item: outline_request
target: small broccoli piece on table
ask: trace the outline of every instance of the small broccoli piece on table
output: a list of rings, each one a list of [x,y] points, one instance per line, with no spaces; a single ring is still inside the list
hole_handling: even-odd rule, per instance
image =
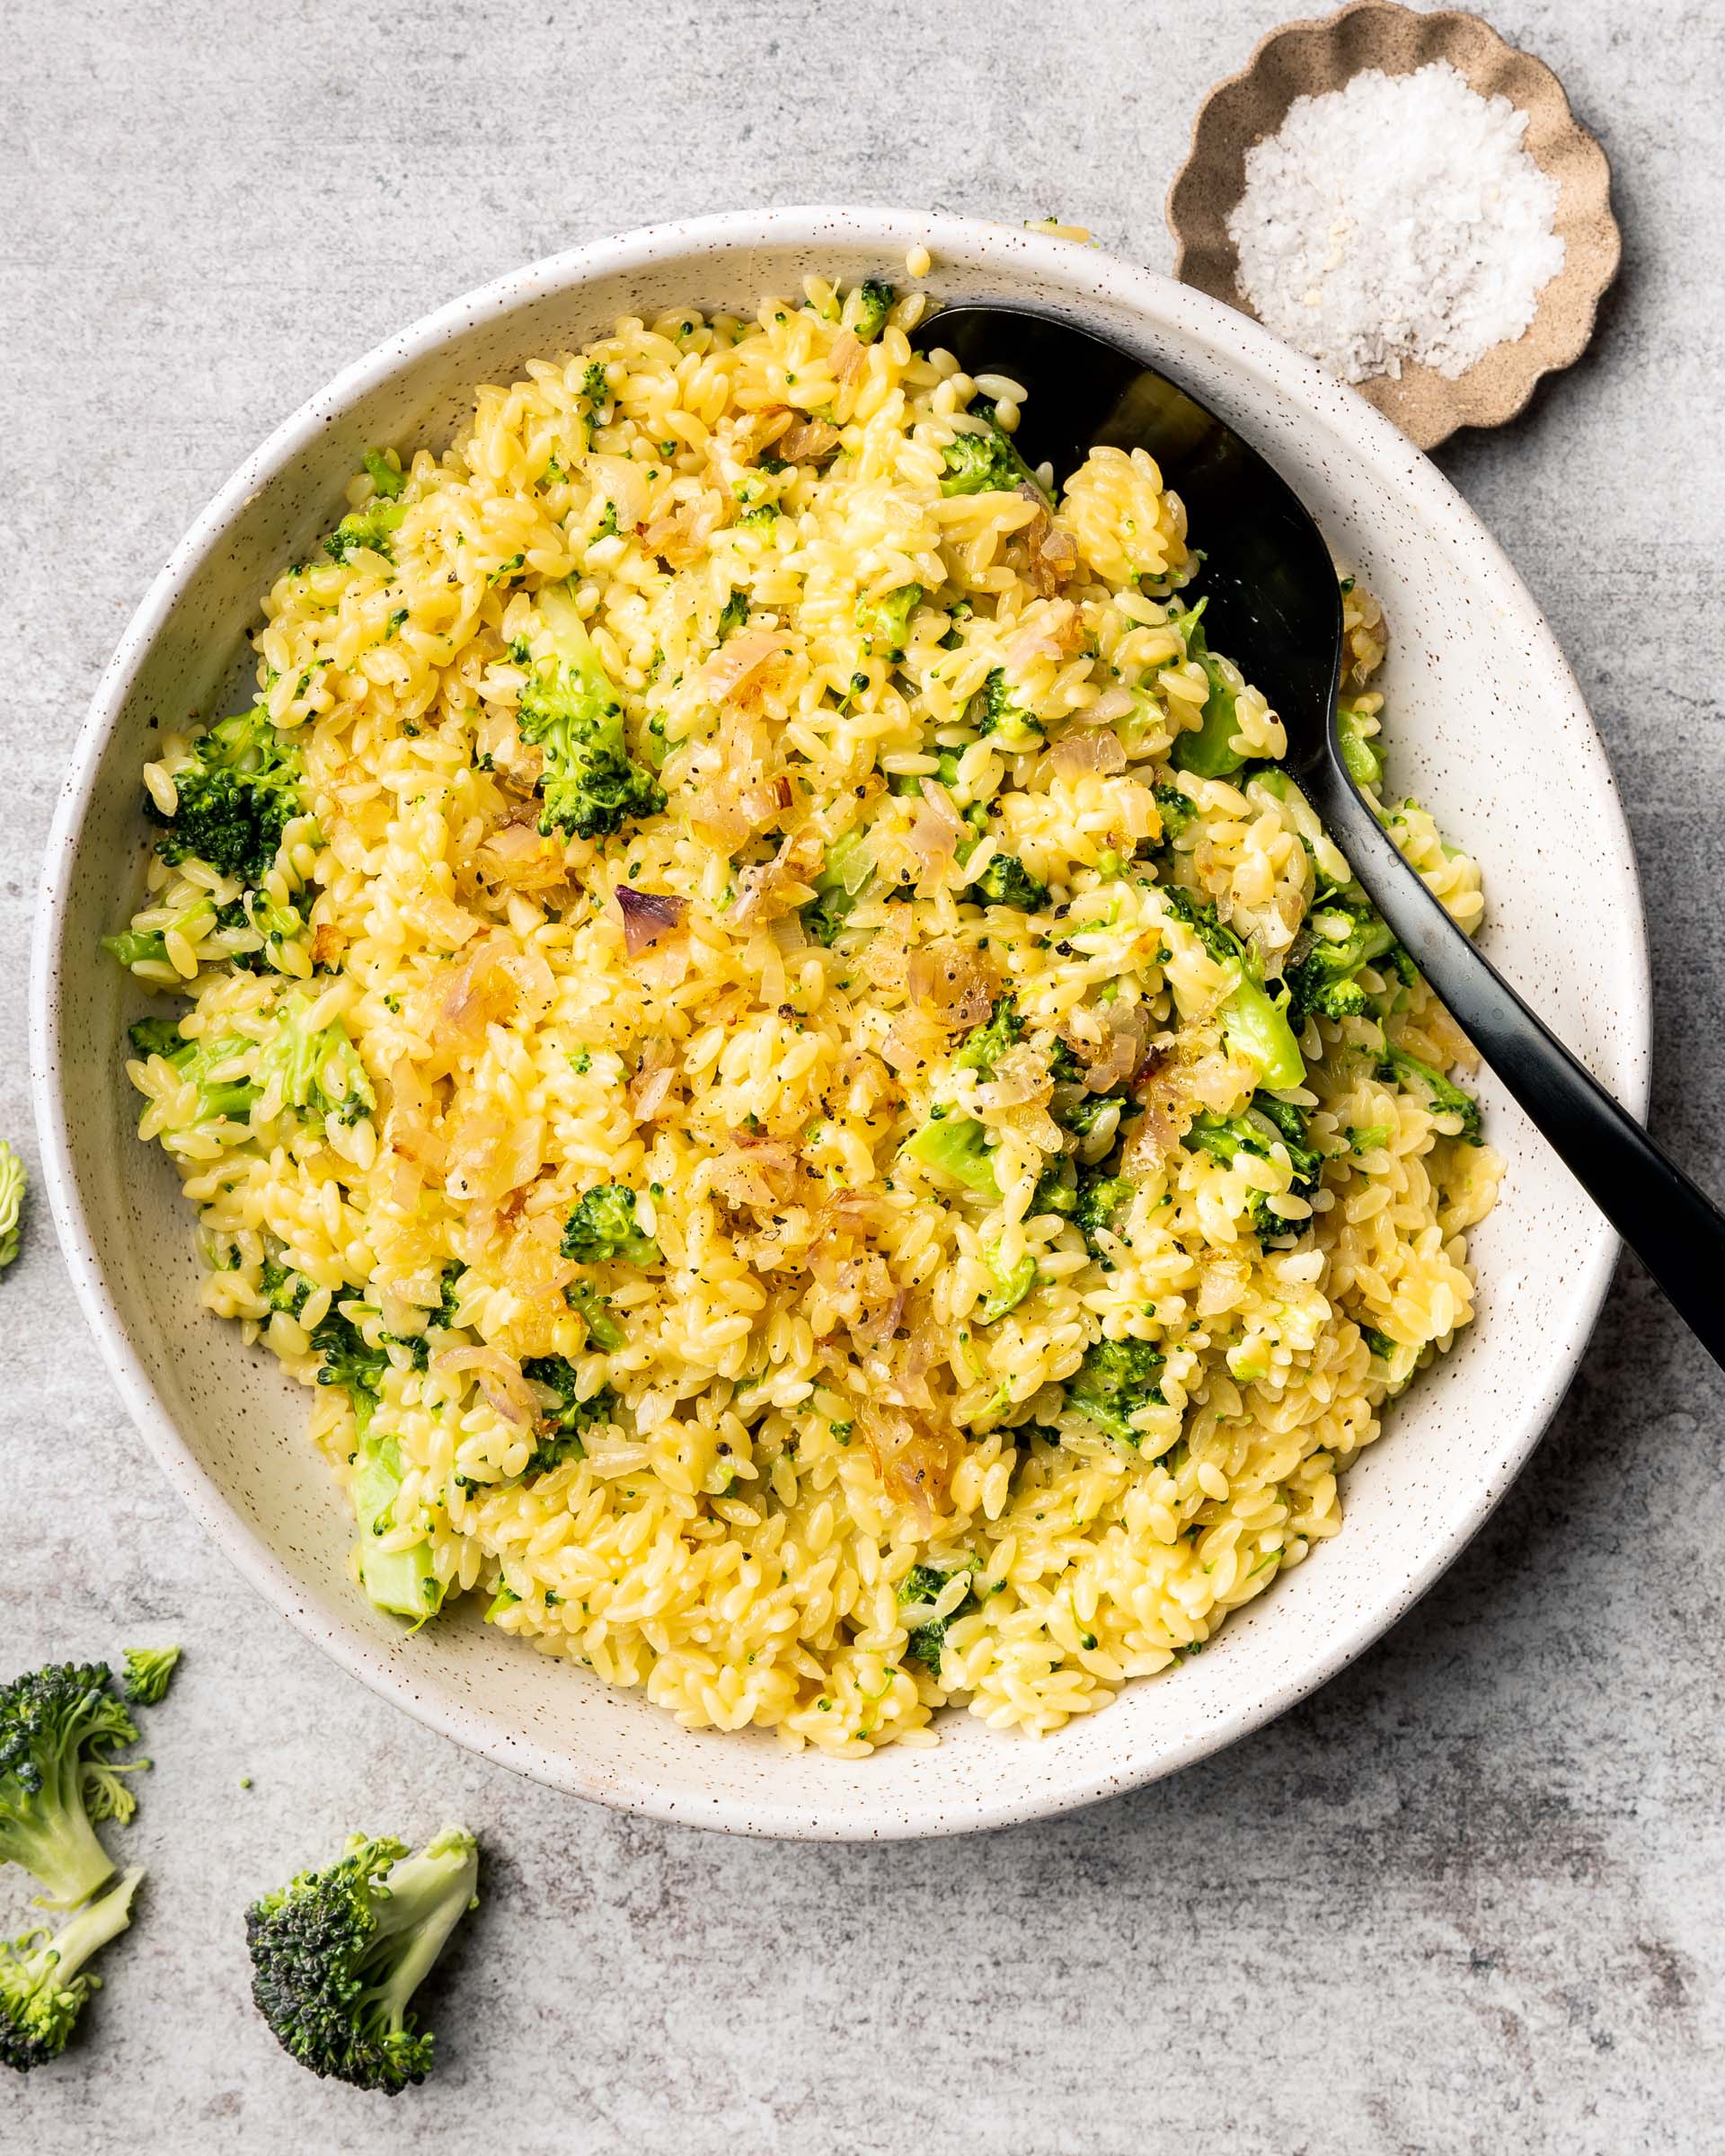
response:
[[[138,1730],[124,1703],[112,1692],[109,1666],[67,1664],[22,1674],[0,1689],[0,1862],[16,1862],[39,1881],[52,1903],[68,1906],[82,1903],[111,1879],[115,1868],[96,1837],[92,1818],[124,1815],[112,1800],[116,1789],[114,1750],[137,1741]]]
[[[128,1702],[155,1706],[164,1699],[182,1651],[177,1645],[161,1648],[127,1648],[123,1650],[126,1670],[123,1689]]]
[[[1172,618],[1171,623],[1181,632],[1188,658],[1199,662],[1208,684],[1200,728],[1176,735],[1169,756],[1174,767],[1205,778],[1221,778],[1239,770],[1246,760],[1246,753],[1233,747],[1236,733],[1236,689],[1215,656],[1208,651],[1201,620],[1207,602],[1200,600],[1193,608]]]
[[[247,711],[222,720],[195,743],[191,763],[172,774],[177,805],[169,817],[146,801],[146,814],[167,830],[155,850],[172,866],[191,857],[254,887],[273,867],[286,825],[302,811],[302,763],[298,749],[284,740],[261,703]]]
[[[938,1683],[945,1641],[951,1626],[981,1607],[973,1590],[968,1589],[961,1601],[943,1617],[930,1616],[910,1627],[904,1659],[918,1664]],[[975,1573],[978,1562],[974,1557],[963,1564],[942,1568],[928,1564],[914,1566],[899,1586],[898,1599],[900,1609],[914,1615],[922,1609],[935,1604],[958,1571]]]
[[[1253,1065],[1261,1085],[1270,1091],[1288,1091],[1305,1082],[1305,1062],[1287,1015],[1287,999],[1271,996],[1246,945],[1220,923],[1213,906],[1199,902],[1180,886],[1160,887],[1169,916],[1192,931],[1213,959],[1234,971],[1234,982],[1223,1001],[1223,1025],[1228,1046]]]
[[[893,286],[880,280],[867,279],[856,287],[845,312],[853,315],[852,331],[859,341],[866,345],[874,341],[884,327],[895,296]]]
[[[59,2056],[67,2045],[88,1997],[100,1987],[101,1978],[81,1972],[93,1956],[128,1925],[130,1904],[144,1872],[133,1868],[99,1898],[80,1908],[55,1935],[42,1926],[0,1946],[0,2063],[24,2073]]]
[[[1333,1020],[1367,1012],[1374,1001],[1356,977],[1361,969],[1388,957],[1393,963],[1402,958],[1391,931],[1366,899],[1338,893],[1311,912],[1295,942],[1285,974],[1290,997],[1288,1019],[1299,1029],[1314,1012]]]
[[[1416,1087],[1425,1091],[1429,1111],[1435,1116],[1456,1116],[1460,1126],[1453,1135],[1472,1146],[1482,1144],[1482,1115],[1478,1101],[1439,1071],[1404,1050],[1392,1047],[1387,1048],[1376,1070],[1380,1080],[1404,1087]]]
[[[375,448],[367,448],[363,455],[362,462],[365,470],[372,480],[376,496],[392,500],[400,496],[407,483],[407,474],[392,462],[386,453]]]
[[[1143,1436],[1129,1418],[1147,1406],[1164,1404],[1159,1381],[1166,1358],[1145,1341],[1130,1339],[1119,1341],[1100,1340],[1087,1351],[1077,1373],[1067,1383],[1066,1405],[1078,1410],[1107,1435],[1137,1450]]]
[[[980,736],[996,739],[1006,754],[1013,755],[1041,747],[1045,731],[1039,720],[1031,712],[1013,701],[1004,668],[991,669],[983,685],[969,699],[965,712],[966,723],[976,728]]]
[[[356,552],[369,552],[394,564],[394,535],[405,516],[405,505],[380,491],[369,504],[345,516],[324,543],[326,554],[337,564],[348,564]]]
[[[1131,1180],[1099,1170],[1079,1170],[1076,1186],[1076,1201],[1071,1216],[1081,1233],[1091,1256],[1108,1265],[1108,1256],[1100,1239],[1101,1233],[1117,1233],[1120,1222],[1131,1205],[1137,1188]]]
[[[1344,764],[1357,786],[1376,792],[1381,786],[1384,773],[1382,759],[1374,741],[1376,722],[1351,702],[1342,702],[1338,704],[1338,731]]]
[[[978,1194],[998,1203],[1001,1194],[986,1144],[986,1135],[982,1124],[966,1117],[933,1119],[908,1140],[904,1150],[919,1162]]]
[[[839,837],[828,850],[824,864],[812,881],[817,897],[800,909],[800,917],[812,940],[829,949],[866,890],[873,874],[872,862],[864,848],[862,832],[854,829]]]
[[[605,1386],[586,1401],[577,1398],[578,1373],[565,1357],[553,1356],[526,1359],[521,1365],[523,1375],[552,1394],[554,1403],[545,1411],[540,1427],[538,1442],[523,1474],[530,1479],[551,1471],[569,1460],[586,1456],[581,1435],[592,1426],[615,1419],[616,1402],[613,1390]]]
[[[1025,1028],[1011,997],[1000,997],[994,1002],[989,1020],[969,1032],[952,1059],[955,1070],[973,1069],[985,1080],[993,1078],[998,1060],[1020,1039]]]
[[[521,694],[516,719],[521,741],[544,749],[540,832],[595,840],[615,835],[627,823],[656,814],[666,807],[665,791],[626,754],[621,696],[606,673],[568,587],[555,585],[539,594],[536,610],[550,643],[550,655],[535,663]]]
[[[18,1256],[21,1238],[20,1221],[28,1180],[24,1165],[8,1143],[0,1139],[0,1271],[12,1264]]]
[[[1182,1141],[1190,1151],[1203,1151],[1224,1165],[1231,1165],[1243,1152],[1269,1160],[1278,1145],[1285,1151],[1292,1174],[1289,1195],[1309,1201],[1317,1189],[1323,1157],[1306,1142],[1306,1118],[1300,1109],[1261,1092],[1255,1094],[1247,1114],[1225,1118],[1207,1111],[1197,1117]],[[1283,1218],[1271,1208],[1269,1193],[1254,1189],[1247,1210],[1252,1224],[1261,1239],[1299,1233],[1301,1224]]]
[[[1047,507],[1048,494],[1015,446],[1013,437],[998,424],[993,402],[978,397],[969,406],[969,415],[983,422],[982,431],[960,434],[942,451],[946,472],[941,482],[942,495],[949,497],[1029,489]]]
[[[657,1242],[636,1224],[637,1193],[624,1185],[610,1184],[596,1186],[582,1195],[566,1225],[561,1246],[564,1256],[579,1263],[594,1263],[615,1259],[640,1267],[658,1262],[662,1255]]]
[[[1006,906],[1027,913],[1039,912],[1048,902],[1049,888],[1027,871],[1018,859],[1011,853],[996,853],[972,883],[972,888],[988,904]]]
[[[465,1828],[447,1827],[415,1855],[395,1839],[352,1836],[342,1857],[323,1872],[301,1872],[288,1886],[261,1897],[245,1913],[254,2002],[285,2051],[309,2072],[391,2095],[423,2080],[434,2063],[434,2034],[418,2029],[410,2003],[462,1915],[476,1904],[477,1848]]]
[[[863,639],[864,653],[869,656],[883,656],[895,662],[902,657],[907,641],[909,620],[924,595],[921,584],[913,582],[896,588],[873,600],[859,598],[855,610],[856,625]]]
[[[582,1318],[586,1325],[588,1344],[600,1353],[609,1354],[620,1351],[627,1342],[624,1330],[609,1313],[609,1302],[589,1281],[577,1280],[564,1290],[565,1303]]]

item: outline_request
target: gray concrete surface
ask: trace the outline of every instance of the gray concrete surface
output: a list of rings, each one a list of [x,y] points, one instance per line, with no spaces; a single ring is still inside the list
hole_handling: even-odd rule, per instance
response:
[[[0,1662],[102,1651],[146,1630],[189,1650],[130,1849],[152,1868],[148,1897],[75,2057],[0,2091],[0,2147],[106,2152],[1682,2152],[1725,2148],[1719,1480],[1725,1384],[1631,1264],[1545,1447],[1484,1534],[1427,1602],[1349,1674],[1257,1738],[1165,1785],[1070,1819],[960,1843],[831,1850],[729,1842],[587,1809],[473,1760],[361,1692],[270,1613],[181,1512],[120,1415],[40,1212],[0,1295]],[[0,1126],[32,1155],[23,1053],[25,952],[40,856],[61,763],[98,670],[155,568],[240,455],[341,364],[433,304],[562,243],[686,212],[797,199],[907,201],[1016,219],[1057,210],[1134,259],[1167,265],[1160,203],[1199,96],[1278,17],[1274,0],[1167,5],[564,0],[4,1],[0,6],[1,726]],[[1647,871],[1659,1015],[1655,1127],[1722,1190],[1725,570],[1722,10],[1669,0],[1502,0],[1498,24],[1553,64],[1614,158],[1627,262],[1592,355],[1511,428],[1441,454],[1549,609],[1605,729]],[[239,1908],[355,1820],[428,1824],[468,1816],[490,1850],[485,1904],[438,1987],[444,2056],[434,2081],[394,2106],[310,2081],[276,2050],[248,2008]]]

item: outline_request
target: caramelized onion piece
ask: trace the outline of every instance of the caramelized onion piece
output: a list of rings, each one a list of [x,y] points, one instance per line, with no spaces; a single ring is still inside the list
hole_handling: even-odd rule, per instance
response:
[[[669,894],[638,890],[626,883],[619,883],[613,892],[623,921],[626,954],[632,958],[679,926],[687,909],[687,900]]]
[[[775,629],[764,627],[737,631],[706,663],[703,671],[703,683],[716,701],[732,695],[746,680],[784,649],[783,633]]]
[[[430,1360],[429,1372],[437,1376],[457,1376],[471,1370],[489,1403],[501,1418],[518,1427],[529,1426],[539,1418],[541,1409],[537,1398],[517,1362],[495,1348],[482,1345],[459,1347],[446,1350]]]
[[[1119,740],[1110,730],[1092,729],[1067,733],[1048,753],[1051,770],[1059,776],[1075,778],[1089,774],[1108,775],[1124,769],[1127,758]]]
[[[839,446],[840,430],[829,422],[808,419],[796,419],[782,436],[779,446],[784,458],[791,462],[820,462],[830,456]]]

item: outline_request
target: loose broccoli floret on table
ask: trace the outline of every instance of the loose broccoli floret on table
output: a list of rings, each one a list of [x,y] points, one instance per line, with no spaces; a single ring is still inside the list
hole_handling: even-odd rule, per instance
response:
[[[1192,930],[1211,957],[1234,973],[1234,983],[1225,998],[1222,1015],[1227,1045],[1253,1065],[1262,1088],[1281,1092],[1304,1083],[1305,1061],[1288,1020],[1286,998],[1272,997],[1243,942],[1220,923],[1214,906],[1199,901],[1179,885],[1160,887],[1171,917]]]
[[[567,1223],[562,1241],[562,1255],[579,1263],[597,1263],[612,1259],[641,1267],[657,1262],[662,1256],[657,1242],[636,1224],[637,1193],[625,1185],[607,1184],[594,1187],[582,1195]]]
[[[144,1873],[131,1869],[98,1899],[83,1906],[53,1935],[43,1926],[0,1946],[0,2063],[24,2073],[52,2061],[65,2050],[89,1996],[100,1987],[101,1978],[82,1972],[92,1957],[128,1925],[131,1901]]]
[[[182,1650],[177,1645],[161,1648],[127,1648],[123,1650],[126,1670],[123,1689],[128,1702],[153,1705],[159,1704],[165,1697]]]
[[[1378,1075],[1383,1082],[1421,1088],[1426,1092],[1429,1111],[1435,1116],[1456,1116],[1460,1125],[1455,1135],[1464,1142],[1475,1146],[1482,1142],[1482,1118],[1479,1101],[1440,1072],[1404,1050],[1392,1047],[1387,1048],[1378,1066]]]
[[[1101,1340],[1088,1350],[1077,1373],[1067,1382],[1066,1404],[1081,1412],[1108,1436],[1137,1449],[1143,1438],[1129,1418],[1146,1406],[1164,1404],[1159,1381],[1166,1358],[1145,1341],[1130,1339],[1119,1341]]]
[[[539,594],[537,611],[549,640],[551,655],[536,662],[520,696],[516,722],[522,741],[544,749],[540,831],[593,840],[614,835],[628,823],[662,811],[667,795],[651,775],[630,760],[625,745],[621,696],[605,671],[568,588],[556,585]]]
[[[40,1884],[50,1902],[69,1906],[84,1901],[112,1877],[114,1867],[95,1834],[93,1819],[129,1813],[131,1802],[116,1803],[118,1763],[111,1754],[139,1737],[137,1724],[111,1688],[111,1673],[106,1664],[67,1664],[31,1672],[0,1688],[0,1862],[16,1862]]]
[[[303,810],[302,764],[299,750],[283,738],[261,703],[247,711],[220,720],[194,745],[191,762],[172,774],[177,803],[171,817],[146,802],[146,814],[167,829],[156,851],[172,866],[192,857],[252,887],[260,884],[274,864],[285,826]]]
[[[476,1903],[477,1846],[470,1832],[448,1826],[415,1855],[397,1840],[353,1836],[341,1860],[323,1871],[300,1873],[288,1886],[260,1898],[245,1913],[254,2002],[284,2050],[312,2072],[390,2095],[423,2080],[434,2062],[434,2034],[417,2028],[410,2002],[462,1915]]]

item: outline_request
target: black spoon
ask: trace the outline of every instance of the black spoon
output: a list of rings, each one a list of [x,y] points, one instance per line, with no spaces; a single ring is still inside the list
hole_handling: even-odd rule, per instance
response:
[[[1029,461],[1069,474],[1097,444],[1146,449],[1181,500],[1207,557],[1195,592],[1207,596],[1206,634],[1269,698],[1287,733],[1287,764],[1350,863],[1361,887],[1480,1053],[1637,1255],[1717,1362],[1725,1362],[1725,1218],[1548,1029],[1470,942],[1403,859],[1346,769],[1337,723],[1343,633],[1340,594],[1328,550],[1313,517],[1263,456],[1172,381],[1121,349],[1063,322],[1015,307],[978,303],[942,308],[920,331],[921,344],[951,351],[968,373],[1005,375],[1029,393],[1016,444]]]

